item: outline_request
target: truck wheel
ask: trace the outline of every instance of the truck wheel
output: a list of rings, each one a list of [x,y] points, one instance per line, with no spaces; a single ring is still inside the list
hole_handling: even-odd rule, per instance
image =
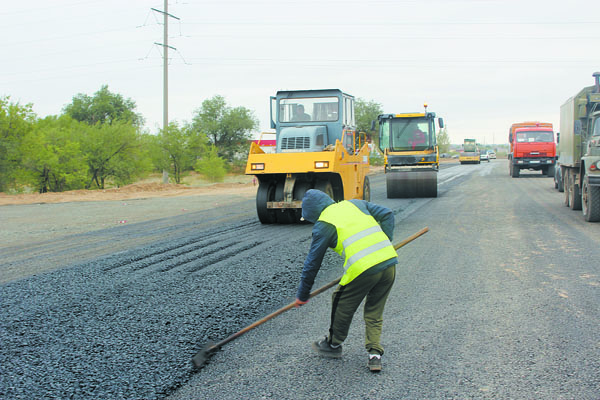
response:
[[[548,175],[548,167],[542,167],[541,172],[542,170],[542,175]]]
[[[511,176],[514,178],[518,178],[520,174],[520,168],[518,166],[512,165],[511,166]]]
[[[274,183],[269,181],[261,181],[258,188],[257,193],[256,202],[257,210],[257,214],[259,219],[262,224],[271,224],[276,222],[275,214],[273,210],[267,208],[267,202],[274,201],[275,191],[276,187]]]
[[[570,207],[570,197],[569,190],[570,192],[569,177],[569,171],[565,169],[566,170],[563,170],[564,174],[563,176],[564,200],[563,204],[568,207]]]
[[[547,173],[548,177],[554,177],[555,173],[555,165],[549,165],[547,169]]]
[[[584,217],[587,222],[596,222],[600,221],[600,187],[596,186],[590,186],[588,183],[587,174],[583,182],[581,199],[582,203],[582,209]]]
[[[581,194],[579,192],[579,185],[575,181],[574,176],[571,176],[569,180],[569,194],[570,196],[569,201],[569,205],[572,210],[581,210],[582,208]]]
[[[564,182],[563,180],[564,172],[563,168],[559,167],[555,172],[556,172],[556,181],[558,186],[557,188],[559,192],[564,192]]]
[[[370,202],[371,199],[370,184],[369,178],[366,176],[364,177],[363,192],[363,200]]]

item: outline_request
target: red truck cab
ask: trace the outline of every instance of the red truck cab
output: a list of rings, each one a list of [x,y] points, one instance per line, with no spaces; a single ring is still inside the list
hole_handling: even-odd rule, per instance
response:
[[[510,152],[508,157],[509,161],[509,172],[512,177],[519,177],[520,170],[541,170],[542,174],[550,177],[554,176],[556,161],[556,146],[552,124],[540,122],[524,122],[513,124],[509,131]]]

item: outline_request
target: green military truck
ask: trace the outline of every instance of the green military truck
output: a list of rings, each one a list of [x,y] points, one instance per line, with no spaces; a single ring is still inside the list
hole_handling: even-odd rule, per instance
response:
[[[595,85],[584,88],[573,97],[569,99],[560,107],[560,134],[558,140],[558,162],[561,177],[559,185],[565,190],[564,204],[574,210],[582,210],[585,220],[589,222],[600,222],[600,81],[600,71],[593,74]]]

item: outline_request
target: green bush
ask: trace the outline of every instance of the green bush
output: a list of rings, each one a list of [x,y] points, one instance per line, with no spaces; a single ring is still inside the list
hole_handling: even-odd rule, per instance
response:
[[[369,160],[371,166],[382,166],[384,163],[384,158],[382,154],[377,151],[373,151],[375,152],[371,152]]]
[[[225,176],[227,171],[226,168],[225,161],[218,156],[216,146],[211,146],[205,153],[203,157],[197,161],[194,167],[195,171],[202,175],[206,179],[211,182],[223,182]]]

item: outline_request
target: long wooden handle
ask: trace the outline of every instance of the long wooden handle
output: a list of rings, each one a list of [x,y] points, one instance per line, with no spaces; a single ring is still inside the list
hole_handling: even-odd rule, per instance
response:
[[[400,242],[394,245],[394,249],[398,250],[400,248],[417,238],[421,236],[429,231],[428,227],[425,227],[416,233],[407,238]]]
[[[394,245],[394,249],[397,250],[415,239],[429,231],[428,227],[426,227],[421,230],[400,242]],[[311,298],[325,291],[339,283],[342,277],[340,277],[324,286],[310,293],[310,298]],[[296,303],[291,303],[294,304]]]
[[[292,302],[257,321],[235,333],[218,343],[212,346],[208,350],[209,352],[217,349],[258,326],[291,309],[295,307],[296,303]],[[428,232],[428,227],[426,227],[402,241],[394,245],[394,249],[397,250],[422,235]],[[314,297],[334,286],[340,283],[341,277],[310,293],[310,298]]]

